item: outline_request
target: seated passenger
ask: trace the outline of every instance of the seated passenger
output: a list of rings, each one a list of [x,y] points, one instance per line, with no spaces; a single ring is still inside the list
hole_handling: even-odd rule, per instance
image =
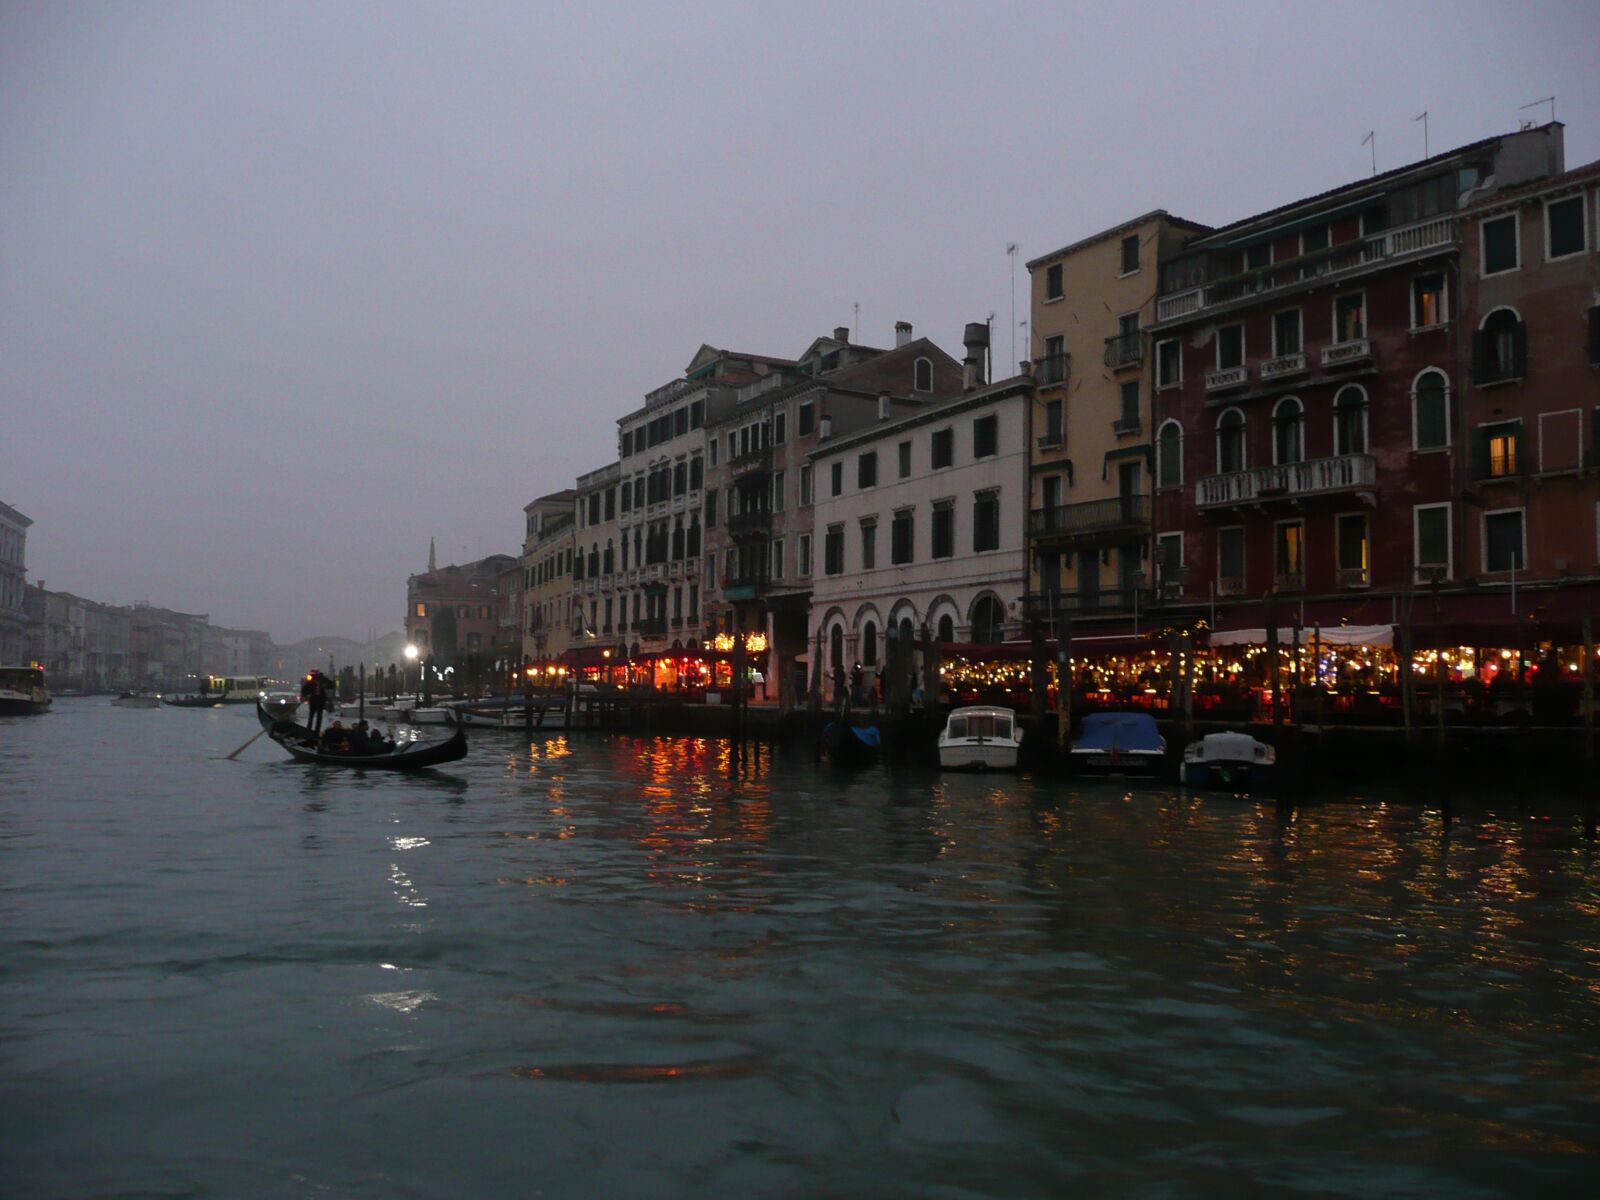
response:
[[[323,733],[321,737],[320,747],[322,751],[329,753],[350,753],[352,749],[350,737],[350,730],[343,726],[342,722],[335,719]]]

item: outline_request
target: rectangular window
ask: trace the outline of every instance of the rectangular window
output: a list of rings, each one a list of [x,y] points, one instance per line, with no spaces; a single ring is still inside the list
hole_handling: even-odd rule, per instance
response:
[[[1279,522],[1272,546],[1272,572],[1278,587],[1306,587],[1306,522]]]
[[[427,606],[425,602],[417,602],[415,606],[415,615],[418,617],[427,617]]]
[[[1278,357],[1298,353],[1302,350],[1301,311],[1297,308],[1275,313],[1273,319],[1273,356]]]
[[[898,478],[903,479],[910,478],[912,464],[912,444],[909,439],[898,444]]]
[[[954,543],[954,502],[950,500],[939,500],[933,504],[931,534],[932,541],[931,558],[938,559],[953,557]]]
[[[1412,287],[1412,327],[1418,329],[1435,327],[1444,324],[1447,318],[1445,308],[1445,280],[1442,273],[1432,273],[1415,278]]]
[[[1053,399],[1045,403],[1043,443],[1047,446],[1061,446],[1064,440],[1063,417],[1063,402],[1059,399]]]
[[[998,442],[997,431],[998,421],[996,415],[992,414],[974,419],[973,424],[973,453],[976,458],[996,455]]]
[[[891,561],[897,565],[911,563],[913,558],[914,516],[912,508],[894,512],[891,531]]]
[[[1271,242],[1259,242],[1245,248],[1244,257],[1246,270],[1259,270],[1269,265],[1271,261]]]
[[[1483,221],[1480,226],[1481,244],[1481,275],[1486,276],[1516,269],[1520,264],[1518,221],[1518,213],[1511,214]]]
[[[1585,198],[1582,194],[1548,202],[1545,207],[1546,237],[1546,256],[1549,261],[1579,253],[1586,249]]]
[[[696,456],[690,460],[689,469],[689,490],[692,492],[701,490],[704,482],[704,462],[700,456]]]
[[[1365,514],[1349,514],[1336,517],[1337,564],[1340,584],[1344,586],[1366,586],[1369,582],[1369,554],[1368,519]]]
[[[1242,366],[1244,361],[1244,332],[1242,323],[1221,327],[1217,332],[1216,343],[1216,366],[1219,371]]]
[[[814,405],[808,402],[800,405],[798,411],[798,436],[803,437],[810,435],[814,429]]]
[[[864,453],[858,456],[857,470],[858,478],[857,485],[860,490],[876,486],[877,478],[877,458],[876,451]]]
[[[825,560],[824,569],[827,576],[835,576],[843,573],[844,543],[844,524],[836,524],[828,527],[825,536]]]
[[[1139,260],[1140,240],[1137,235],[1131,235],[1123,238],[1121,244],[1121,274],[1126,275],[1138,271],[1140,265]]]
[[[780,409],[774,414],[772,439],[774,445],[781,445],[785,443],[787,438],[787,416],[786,411]]]
[[[694,429],[702,428],[704,422],[704,400],[697,400],[690,405],[689,412],[689,428]]]
[[[973,512],[973,552],[981,552],[999,549],[1000,531],[999,494],[996,489],[975,494]]]
[[[1360,340],[1366,336],[1365,311],[1365,300],[1364,293],[1354,293],[1336,297],[1334,307],[1334,342],[1343,343]]]
[[[621,446],[620,457],[625,458],[630,456],[632,452],[632,430],[624,430],[621,436]]]
[[[835,461],[831,466],[831,495],[835,497],[842,495],[843,465],[841,461]]]
[[[1484,431],[1487,467],[1486,479],[1516,475],[1518,470],[1518,428],[1516,422],[1487,427]]]
[[[680,436],[688,432],[689,425],[687,408],[681,408],[674,411],[672,419],[673,424],[672,437]]]
[[[1219,529],[1217,539],[1218,567],[1218,593],[1228,595],[1243,594],[1245,578],[1245,553],[1244,528],[1235,526]]]
[[[1181,583],[1184,572],[1182,533],[1164,533],[1156,538],[1156,554],[1154,566],[1157,581],[1162,585],[1163,592],[1170,598],[1180,595]]]
[[[1116,424],[1116,432],[1120,433],[1137,432],[1140,427],[1140,381],[1132,380],[1120,384],[1120,416]]]
[[[933,431],[931,438],[931,468],[937,469],[951,466],[953,461],[953,429],[946,428]]]
[[[1523,509],[1514,509],[1485,513],[1484,518],[1484,558],[1486,571],[1497,572],[1521,571],[1526,569],[1524,549]]]
[[[1330,244],[1330,226],[1323,224],[1308,228],[1303,231],[1301,237],[1301,254],[1306,255],[1314,254],[1327,249]]]
[[[703,506],[704,510],[704,521],[707,528],[712,528],[717,525],[718,515],[718,493],[714,488],[705,493]]]
[[[811,572],[811,536],[807,534],[801,534],[798,538],[798,572],[803,577],[809,576]]]
[[[772,512],[780,512],[784,510],[785,504],[784,486],[785,480],[783,471],[777,471],[773,473],[771,489],[770,508]]]
[[[805,506],[813,504],[813,469],[811,464],[802,464],[800,471],[800,505]]]
[[[1175,386],[1181,383],[1181,363],[1180,342],[1176,339],[1169,339],[1158,342],[1156,346],[1156,380],[1158,388]]]
[[[875,517],[861,518],[860,525],[861,553],[861,569],[865,571],[875,569],[875,544],[877,521]]]
[[[607,489],[604,495],[605,520],[610,521],[615,520],[616,516],[616,489],[613,487]]]
[[[1065,336],[1050,336],[1045,338],[1043,356],[1039,362],[1038,383],[1043,386],[1063,383],[1067,380],[1069,361],[1065,348]]]
[[[709,452],[709,465],[713,467],[718,466],[719,454],[719,439],[713,435],[709,440],[708,444]]]
[[[779,538],[772,540],[769,563],[769,569],[770,577],[775,580],[784,578],[784,540]]]
[[[1048,301],[1063,298],[1063,265],[1058,263],[1046,268],[1046,280],[1045,297]]]
[[[1414,558],[1416,580],[1426,583],[1435,573],[1446,579],[1450,574],[1450,532],[1451,510],[1447,503],[1414,507]]]

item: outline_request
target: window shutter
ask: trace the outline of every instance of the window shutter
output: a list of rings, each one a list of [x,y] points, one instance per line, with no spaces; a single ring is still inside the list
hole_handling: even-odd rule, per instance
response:
[[[1529,439],[1524,438],[1521,418],[1508,422],[1508,432],[1513,444],[1514,466],[1514,474],[1519,476],[1531,473],[1532,467],[1528,460],[1531,448]]]
[[[1524,378],[1526,374],[1526,323],[1519,321],[1514,324],[1512,331],[1512,374],[1514,378]]]
[[[1591,365],[1600,365],[1600,304],[1588,309],[1588,360]]]
[[[1490,362],[1490,345],[1488,331],[1479,329],[1473,333],[1471,351],[1473,381],[1479,385],[1484,382],[1489,374]]]
[[[1489,456],[1488,452],[1489,428],[1479,426],[1473,430],[1472,455],[1472,479],[1483,480],[1489,478]]]

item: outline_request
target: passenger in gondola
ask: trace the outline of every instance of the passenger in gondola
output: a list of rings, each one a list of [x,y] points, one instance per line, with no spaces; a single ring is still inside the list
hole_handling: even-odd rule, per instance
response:
[[[372,734],[368,723],[364,720],[358,720],[351,730],[349,736],[350,750],[353,755],[368,755],[375,752],[372,746]]]
[[[351,732],[336,718],[323,733],[320,740],[320,748],[324,753],[347,754],[352,752]]]
[[[386,735],[383,731],[369,728],[368,733],[368,752],[372,754],[384,754],[393,752],[396,747],[394,740]]]

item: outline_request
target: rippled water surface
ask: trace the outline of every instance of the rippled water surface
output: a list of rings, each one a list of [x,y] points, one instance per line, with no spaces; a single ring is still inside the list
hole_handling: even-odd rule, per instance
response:
[[[80,698],[39,719],[0,721],[0,1194],[29,1196],[698,1197],[1230,1196],[1248,1194],[1487,1197],[1592,1194],[1600,1175],[1600,871],[1571,806],[1477,802],[1446,835],[1434,809],[1375,798],[1324,801],[1281,819],[1269,805],[1156,790],[874,770],[843,777],[783,751],[732,777],[721,744],[670,739],[477,737],[470,759],[423,779],[368,777],[290,764],[265,739],[225,761],[257,729],[248,711],[122,710]]]

